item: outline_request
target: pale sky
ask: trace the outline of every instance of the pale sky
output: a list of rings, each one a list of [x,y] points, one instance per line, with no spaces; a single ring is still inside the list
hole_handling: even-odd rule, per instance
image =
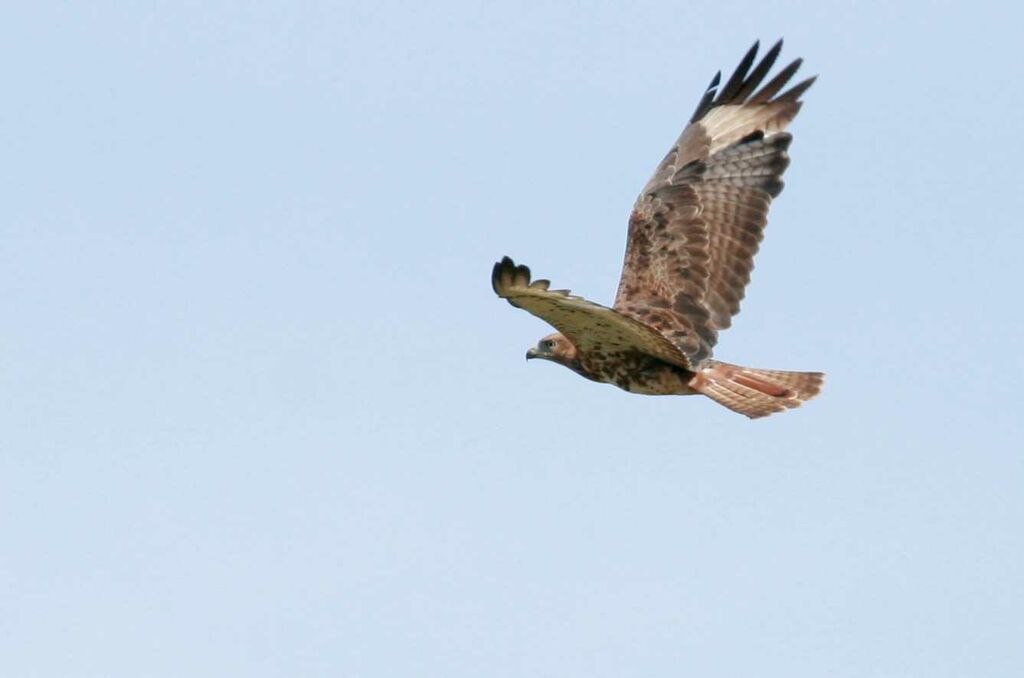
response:
[[[1005,678],[1024,676],[1024,453],[1021,292],[1023,115],[1020,10],[1007,3],[758,3],[712,0],[681,3],[22,3],[0,10],[1,291],[7,319],[0,343],[0,671],[4,677],[291,676],[402,677]],[[741,315],[718,342],[717,357],[757,367],[827,371],[825,394],[799,410],[752,422],[703,398],[634,396],[522,356],[549,327],[495,298],[488,281],[492,263],[507,253],[559,286],[608,304],[617,284],[629,207],[718,69],[731,70],[755,38],[767,43],[786,37],[781,63],[802,55],[805,74],[820,74],[796,123],[786,190],[776,202]]]

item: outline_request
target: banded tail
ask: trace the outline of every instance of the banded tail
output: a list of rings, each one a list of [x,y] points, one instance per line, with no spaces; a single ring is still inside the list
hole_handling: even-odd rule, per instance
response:
[[[700,370],[690,383],[694,389],[733,411],[743,414],[751,418],[758,418],[799,406],[804,402],[818,395],[823,385],[824,374],[817,372],[797,372],[756,369],[710,360],[708,366]]]

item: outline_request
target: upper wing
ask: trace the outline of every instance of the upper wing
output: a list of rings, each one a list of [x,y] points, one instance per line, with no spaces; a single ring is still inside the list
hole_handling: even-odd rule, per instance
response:
[[[789,161],[786,152],[792,137],[783,131],[802,107],[799,98],[815,80],[807,79],[778,95],[802,63],[798,58],[758,90],[777,58],[783,44],[780,39],[752,70],[759,43],[750,49],[726,84],[720,88],[720,72],[711,82],[689,123],[643,190],[631,215],[626,256],[615,307],[634,316],[639,308],[669,304],[678,315],[668,333],[689,329],[690,346],[681,346],[695,360],[709,355],[719,330],[727,328],[738,311],[764,229],[771,200],[783,189],[781,177]]]
[[[717,337],[703,302],[709,279],[709,246],[707,222],[700,213],[699,197],[691,186],[681,185],[667,185],[640,197],[631,213],[624,268],[614,308],[624,314],[654,328],[686,354],[695,366],[709,356]]]
[[[663,335],[642,323],[611,309],[570,294],[568,290],[549,290],[549,280],[540,279],[532,282],[529,268],[524,265],[517,266],[509,257],[495,264],[492,274],[492,285],[496,293],[514,306],[524,309],[552,325],[575,345],[583,359],[588,355],[600,354],[605,357],[620,353],[643,353],[687,369],[692,367],[686,356]]]

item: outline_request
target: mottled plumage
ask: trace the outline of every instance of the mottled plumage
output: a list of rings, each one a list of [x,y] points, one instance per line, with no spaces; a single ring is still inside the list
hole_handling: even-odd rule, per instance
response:
[[[746,416],[758,417],[798,405],[820,392],[822,373],[786,372],[739,367],[710,359],[720,331],[729,327],[740,306],[767,220],[771,200],[781,192],[792,137],[784,130],[801,109],[800,97],[814,81],[812,77],[782,92],[802,62],[798,58],[762,85],[781,51],[781,40],[755,65],[758,43],[749,50],[729,80],[722,86],[720,73],[712,80],[690,121],[638,197],[630,217],[624,265],[614,305],[611,309],[570,294],[567,290],[549,290],[548,280],[531,281],[530,270],[506,257],[493,268],[492,283],[497,295],[549,322],[560,332],[544,339],[527,355],[560,363],[595,381],[611,383],[631,392],[647,394],[704,394]]]

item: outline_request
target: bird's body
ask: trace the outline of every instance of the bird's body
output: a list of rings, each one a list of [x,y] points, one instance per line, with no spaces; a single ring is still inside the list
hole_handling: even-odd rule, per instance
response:
[[[688,385],[694,376],[693,372],[639,352],[616,354],[614,359],[610,360],[601,352],[585,356],[576,372],[595,381],[611,383],[628,392],[643,395],[683,395],[698,393]]]
[[[637,364],[635,369],[624,369],[614,382],[617,386],[631,393],[643,395],[691,395],[699,393],[689,385],[695,374],[691,372],[670,364],[664,363],[655,359]]]
[[[492,283],[497,295],[551,323],[559,332],[542,339],[526,356],[558,362],[590,380],[613,384],[632,393],[648,395],[685,395],[701,393],[752,419],[799,405],[819,392],[824,375],[818,373],[763,370],[732,365],[710,358],[720,330],[729,327],[743,297],[766,221],[771,200],[781,192],[791,136],[784,130],[800,110],[800,97],[815,79],[806,80],[779,94],[801,63],[797,59],[762,86],[781,48],[780,40],[755,67],[757,44],[748,52],[731,78],[719,91],[720,75],[716,75],[702,98],[693,117],[641,193],[630,216],[625,260],[615,303],[611,309],[559,290],[549,290],[548,280],[531,280],[530,270],[506,257],[493,268]]]

